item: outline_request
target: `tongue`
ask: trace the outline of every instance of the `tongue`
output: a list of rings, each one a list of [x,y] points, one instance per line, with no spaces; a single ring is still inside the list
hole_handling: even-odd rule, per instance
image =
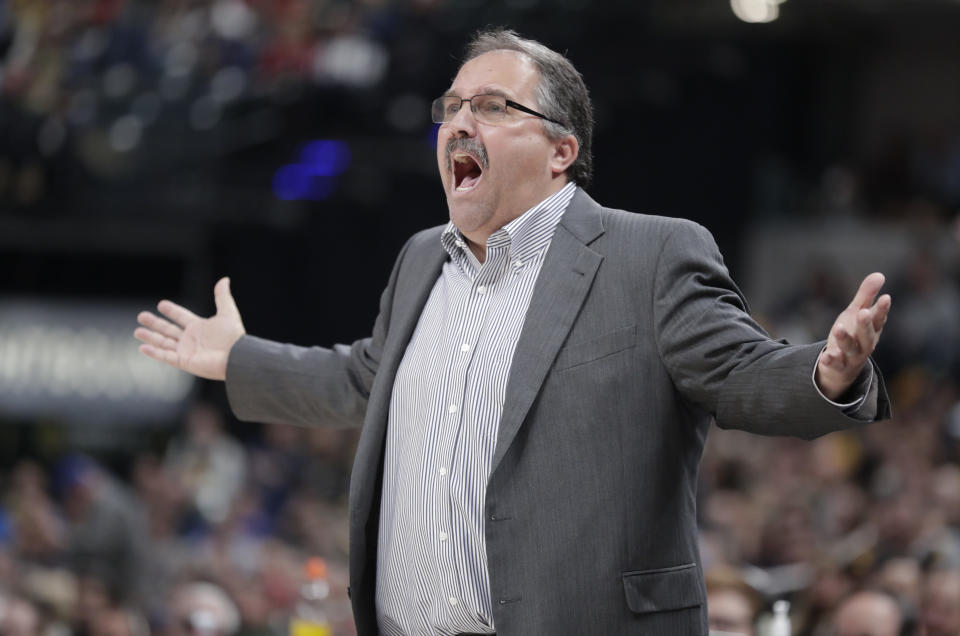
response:
[[[471,172],[463,177],[457,189],[469,189],[473,187],[479,180],[480,176],[483,173],[477,172]]]

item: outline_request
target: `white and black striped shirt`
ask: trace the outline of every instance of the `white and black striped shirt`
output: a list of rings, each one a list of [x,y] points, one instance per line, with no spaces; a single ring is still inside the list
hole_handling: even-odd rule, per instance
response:
[[[484,499],[513,355],[541,266],[557,225],[577,187],[571,183],[489,236],[485,262],[481,265],[451,222],[440,238],[450,257],[434,286],[404,356],[393,386],[388,425],[378,550],[376,602],[380,632],[388,636],[452,635],[461,632],[494,632],[484,535]]]

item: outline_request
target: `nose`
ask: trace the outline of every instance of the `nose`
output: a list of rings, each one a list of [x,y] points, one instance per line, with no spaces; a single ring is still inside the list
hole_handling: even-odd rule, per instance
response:
[[[470,137],[475,136],[477,125],[476,119],[472,111],[470,102],[464,101],[454,117],[445,124],[453,135]]]

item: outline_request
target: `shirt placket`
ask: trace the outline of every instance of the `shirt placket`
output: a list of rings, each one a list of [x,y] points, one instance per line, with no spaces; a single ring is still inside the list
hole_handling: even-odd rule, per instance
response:
[[[456,314],[465,318],[458,321],[449,341],[451,346],[444,421],[442,427],[443,450],[441,464],[437,471],[441,493],[437,500],[442,508],[437,517],[440,521],[437,531],[436,543],[441,580],[447,596],[446,601],[451,612],[462,620],[471,620],[472,609],[464,606],[464,598],[474,597],[473,593],[466,594],[456,561],[456,549],[452,541],[464,539],[462,524],[463,520],[457,518],[457,509],[453,502],[453,480],[457,479],[455,471],[467,469],[454,463],[454,457],[464,429],[472,425],[470,407],[466,402],[471,363],[490,307],[491,297],[501,266],[504,250],[488,250],[488,258],[472,280],[464,273],[464,285],[457,290],[461,296],[456,303],[460,311]]]

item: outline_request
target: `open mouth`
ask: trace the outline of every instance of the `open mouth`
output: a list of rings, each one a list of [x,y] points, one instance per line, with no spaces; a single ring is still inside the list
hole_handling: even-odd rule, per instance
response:
[[[453,169],[455,190],[459,192],[465,192],[471,190],[477,186],[482,177],[483,171],[477,159],[469,154],[462,152],[457,152],[452,155],[453,160],[452,165]]]

